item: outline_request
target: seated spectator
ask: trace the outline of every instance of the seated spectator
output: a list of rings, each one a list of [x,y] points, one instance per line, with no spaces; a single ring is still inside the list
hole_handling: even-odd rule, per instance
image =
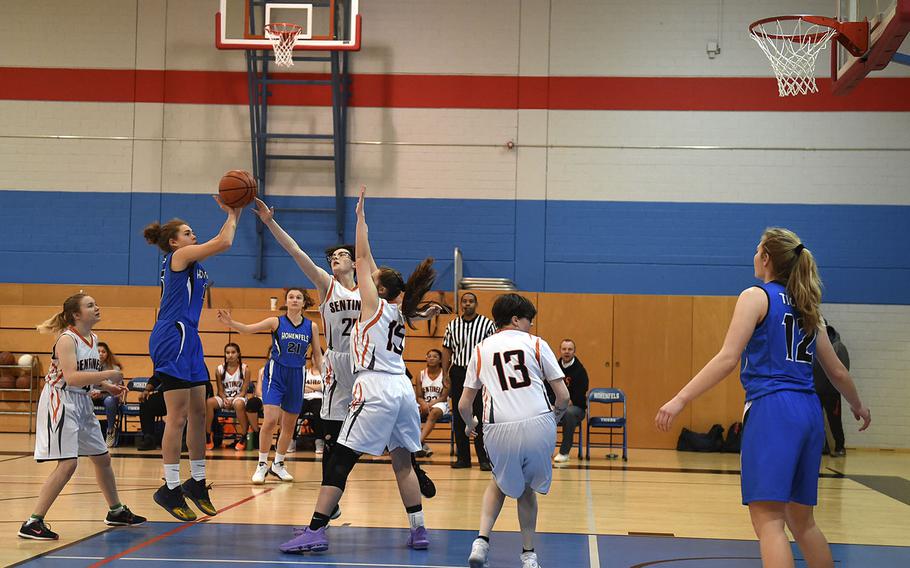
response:
[[[142,451],[154,450],[161,445],[161,440],[155,429],[155,418],[167,416],[167,411],[163,393],[160,389],[161,384],[157,374],[149,378],[145,390],[139,394],[139,408],[142,437],[137,446],[137,450]],[[214,397],[214,391],[210,381],[205,381],[206,400]],[[184,435],[182,451],[187,451]]]
[[[422,444],[422,450],[427,457],[431,456],[433,452],[424,441],[433,429],[438,420],[450,414],[448,399],[450,388],[449,379],[444,374],[442,368],[442,351],[434,348],[429,350],[426,355],[426,368],[421,371],[415,390],[417,400],[420,410],[421,418],[425,420],[421,433],[420,440]]]
[[[112,395],[106,391],[99,389],[97,385],[93,385],[90,391],[90,395],[95,405],[104,407],[106,416],[106,444],[109,448],[114,446],[117,435],[117,427],[119,423],[120,405],[125,401],[125,396]],[[122,365],[106,343],[98,341],[98,349],[101,366],[100,370],[113,370],[122,371]],[[114,384],[122,384],[122,377]]]
[[[249,423],[246,408],[247,401],[246,397],[250,384],[250,375],[247,365],[242,362],[242,356],[239,345],[233,342],[225,345],[224,352],[224,362],[216,368],[216,380],[217,394],[206,402],[208,439],[207,440],[207,449],[211,449],[214,445],[211,435],[211,428],[214,416],[216,410],[235,410],[238,424],[238,439],[234,447],[238,452],[246,449],[246,440]]]
[[[324,434],[321,413],[324,383],[323,368],[323,356],[317,340],[310,344],[311,353],[307,360],[306,373],[304,379],[304,399],[300,417],[309,414],[309,419],[313,433],[316,437],[315,442],[315,454],[319,456],[323,455],[325,442],[323,438]],[[288,451],[296,450],[296,436]]]
[[[586,370],[575,354],[575,342],[571,339],[564,339],[560,345],[560,365],[565,375],[565,380],[570,396],[571,401],[566,412],[560,422],[563,427],[563,436],[559,450],[553,460],[557,463],[564,463],[569,461],[576,430],[584,419],[586,412],[589,381]],[[555,395],[547,382],[545,384],[551,405],[555,403]]]
[[[155,429],[155,419],[167,415],[163,393],[160,390],[160,381],[156,373],[149,380],[144,391],[139,394],[139,412],[142,437],[137,444],[137,450],[142,451],[155,450],[160,444]]]

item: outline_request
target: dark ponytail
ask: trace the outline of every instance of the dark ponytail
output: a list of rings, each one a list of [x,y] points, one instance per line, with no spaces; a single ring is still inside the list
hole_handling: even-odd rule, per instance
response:
[[[432,288],[437,273],[433,267],[434,259],[430,257],[423,260],[413,272],[405,284],[400,272],[389,267],[380,267],[379,282],[385,289],[384,300],[392,300],[402,293],[404,294],[401,310],[409,326],[413,327],[410,321],[418,315],[422,297]]]

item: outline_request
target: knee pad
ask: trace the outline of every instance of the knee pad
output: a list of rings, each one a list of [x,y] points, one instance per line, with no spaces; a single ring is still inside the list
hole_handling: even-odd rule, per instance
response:
[[[335,445],[331,453],[326,469],[322,485],[338,487],[340,490],[344,491],[347,479],[349,475],[360,456],[358,453],[347,447],[342,445]]]

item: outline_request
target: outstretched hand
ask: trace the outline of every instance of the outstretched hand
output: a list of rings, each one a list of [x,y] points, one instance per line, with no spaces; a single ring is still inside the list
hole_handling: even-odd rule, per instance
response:
[[[364,217],[364,207],[365,193],[366,189],[365,185],[361,185],[359,199],[356,208],[356,213],[359,219]]]
[[[237,208],[233,208],[225,204],[218,194],[212,196],[218,205],[226,214],[231,215],[239,219],[243,209],[242,207]]]
[[[221,309],[217,309],[217,319],[222,323],[230,327],[232,323],[232,319],[228,311]]]
[[[274,207],[269,207],[265,202],[258,198],[256,198],[255,201],[256,207],[254,212],[259,218],[263,223],[267,223],[274,219]]]
[[[422,310],[417,313],[418,316],[425,319],[429,319],[438,316],[443,310],[442,306],[435,303],[433,303],[428,306]]]

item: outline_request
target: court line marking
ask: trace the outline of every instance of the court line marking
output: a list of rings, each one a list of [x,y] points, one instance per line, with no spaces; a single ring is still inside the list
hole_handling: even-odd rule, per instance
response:
[[[588,537],[588,543],[590,564],[591,568],[600,568],[599,551],[597,540],[597,535],[591,534]]]
[[[193,521],[186,522],[167,532],[142,542],[119,553],[102,559],[90,565],[89,568],[96,568],[107,564],[116,560],[121,559],[125,556],[180,532],[200,522],[213,518],[209,516],[205,516],[200,519]],[[268,488],[260,492],[254,494],[221,509],[216,512],[219,514],[246,503],[263,495],[274,490],[274,488]]]
[[[400,564],[378,563],[344,562],[334,561],[328,559],[316,560],[282,560],[222,559],[178,558],[134,557],[120,557],[119,561],[170,562],[219,563],[255,564],[298,565],[321,566],[353,566],[371,568],[461,568],[461,565]],[[103,557],[91,556],[73,556],[53,555],[45,558],[73,560],[96,560]]]

